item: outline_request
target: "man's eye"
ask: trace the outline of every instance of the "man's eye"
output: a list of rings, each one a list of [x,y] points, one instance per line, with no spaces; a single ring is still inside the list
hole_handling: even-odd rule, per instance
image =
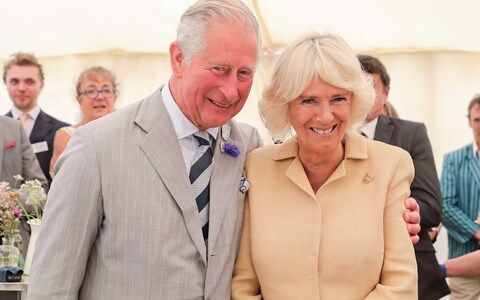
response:
[[[238,72],[238,77],[241,79],[247,79],[252,77],[252,72],[247,70],[243,70]]]
[[[223,67],[212,67],[212,70],[216,73],[223,73],[227,70]]]

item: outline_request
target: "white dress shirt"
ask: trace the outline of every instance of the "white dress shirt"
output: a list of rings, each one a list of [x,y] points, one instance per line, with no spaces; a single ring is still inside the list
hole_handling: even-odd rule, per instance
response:
[[[359,128],[359,132],[364,134],[368,139],[372,139],[373,141],[375,134],[376,126],[378,122],[378,117],[369,122]]]
[[[32,131],[36,120],[40,112],[40,108],[39,106],[35,106],[34,108],[27,112],[29,116],[29,118],[27,118],[24,126],[26,131],[27,137],[30,137]],[[14,106],[13,106],[11,110],[13,118],[17,120],[19,120],[20,116],[24,113]]]
[[[198,143],[192,135],[200,130],[185,116],[176,103],[169,88],[169,84],[168,83],[163,86],[161,93],[164,103],[173,125],[182,153],[187,171],[187,173],[190,171],[191,163],[193,157],[198,147]],[[206,129],[207,131],[214,140],[216,139],[219,129],[218,127]]]

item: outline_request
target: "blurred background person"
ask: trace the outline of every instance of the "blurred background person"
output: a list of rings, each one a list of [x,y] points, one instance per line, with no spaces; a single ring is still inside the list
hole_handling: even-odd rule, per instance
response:
[[[273,136],[286,136],[293,128],[296,135],[283,143],[253,150],[246,158],[245,175],[251,183],[245,206],[244,226],[233,278],[232,299],[245,299],[259,296],[263,299],[417,299],[417,272],[413,248],[402,217],[404,210],[403,201],[410,193],[410,184],[413,179],[413,165],[409,154],[402,149],[360,137],[358,127],[371,109],[375,96],[374,90],[367,80],[353,51],[339,36],[310,33],[289,46],[279,58],[259,105],[265,125]]]
[[[383,114],[389,117],[398,118],[399,118],[399,115],[397,111],[393,105],[392,103],[387,100],[386,100],[384,104],[383,110]]]
[[[366,137],[402,148],[411,155],[415,168],[415,177],[410,187],[412,198],[416,199],[420,206],[421,230],[419,234],[420,240],[414,247],[418,270],[418,299],[423,300],[437,300],[450,293],[447,282],[441,273],[432,240],[429,234],[430,228],[439,226],[441,221],[442,197],[432,149],[426,128],[424,124],[391,117],[383,113],[388,97],[390,89],[390,77],[383,63],[375,57],[367,55],[358,55],[363,70],[369,74],[373,82],[376,96],[374,105],[366,120],[366,124],[359,129]]]
[[[445,277],[480,277],[480,250],[478,250],[461,256],[451,259],[446,260],[441,266]]]
[[[9,96],[13,104],[12,108],[6,115],[20,121],[25,129],[33,150],[36,155],[44,175],[50,185],[51,179],[49,172],[49,167],[53,152],[53,141],[55,133],[59,128],[70,125],[45,113],[38,105],[37,100],[44,86],[44,75],[42,66],[33,54],[19,52],[12,55],[12,59],[6,62],[3,71],[3,80],[6,85]]]
[[[4,116],[0,116],[0,145],[3,145],[0,149],[0,181],[8,182],[12,188],[19,188],[23,181],[16,182],[14,175],[21,175],[24,179],[24,181],[37,179],[42,183],[42,187],[46,190],[48,190],[48,183],[42,171],[28,139],[20,122]]]
[[[48,192],[48,182],[44,175],[27,137],[24,128],[17,120],[4,116],[0,116],[0,181],[8,182],[11,188],[19,188],[24,181],[38,179],[41,183],[43,188]],[[30,234],[26,229],[30,227],[23,218],[19,228],[23,243],[22,254],[24,259],[25,258],[30,238]],[[1,291],[0,294],[0,299],[16,299],[15,293],[9,293]],[[24,179],[18,181],[13,177],[20,174]],[[33,209],[23,202],[23,203],[29,211]],[[1,245],[1,237],[0,242]]]
[[[81,122],[73,125],[60,128],[55,134],[53,155],[50,164],[50,171],[52,175],[54,166],[59,156],[65,149],[72,135],[78,127],[113,112],[117,94],[117,83],[116,78],[112,72],[101,66],[96,66],[87,69],[82,72],[77,81],[76,88],[76,98],[80,106],[83,116]]]
[[[470,102],[468,108],[468,115],[469,125],[473,133],[473,142],[444,156],[441,180],[441,186],[443,198],[443,224],[447,230],[448,236],[448,258],[452,259],[472,252],[478,250],[480,239],[480,225],[475,222],[479,213],[480,205],[480,164],[478,151],[480,144],[480,94],[476,94]],[[451,298],[453,300],[460,299],[465,300],[474,299],[478,299],[480,295],[480,276],[475,277],[457,277],[449,279],[449,284],[452,291]]]

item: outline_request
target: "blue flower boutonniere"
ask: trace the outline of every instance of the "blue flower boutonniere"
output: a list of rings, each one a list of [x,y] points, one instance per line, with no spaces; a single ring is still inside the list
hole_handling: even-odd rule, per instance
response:
[[[221,146],[221,150],[225,152],[231,156],[234,157],[238,157],[240,153],[240,152],[239,148],[235,145],[227,142],[228,143],[222,143]]]
[[[239,156],[240,152],[240,150],[238,146],[232,143],[228,142],[221,142],[220,147],[221,152],[225,152],[231,156],[235,158]],[[224,124],[221,128],[221,137],[222,137],[224,141],[230,141],[230,134],[231,130],[230,126]]]

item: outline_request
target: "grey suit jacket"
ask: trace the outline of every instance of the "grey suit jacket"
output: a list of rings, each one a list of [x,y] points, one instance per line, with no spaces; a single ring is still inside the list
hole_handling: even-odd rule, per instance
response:
[[[0,181],[8,182],[12,188],[19,188],[23,182],[19,182],[15,185],[14,175],[21,175],[26,180],[38,179],[42,184],[43,188],[48,192],[48,182],[44,175],[27,137],[24,129],[19,122],[8,117],[0,116]],[[26,229],[28,226],[24,220],[19,228],[23,241],[23,248],[22,252],[25,257],[29,242],[30,236]],[[34,209],[31,207],[27,206],[23,203],[29,211]]]
[[[24,130],[21,124],[17,121],[4,116],[0,116],[0,172],[0,181],[4,181],[9,182],[10,186],[14,188],[15,182],[14,175],[22,175],[25,180],[39,179],[45,189],[48,186],[47,181],[42,171]],[[17,187],[19,187],[20,182]]]
[[[240,190],[245,155],[262,144],[257,131],[252,127],[232,121],[222,127],[217,138],[211,180],[208,252],[203,239],[199,216],[178,141],[159,89],[146,99],[79,128],[56,165],[57,174],[51,188],[33,264],[28,295],[29,299],[134,299],[229,299],[233,266],[238,248],[243,218],[244,194]],[[225,140],[239,146],[240,156],[235,158],[221,151],[221,145]]]

